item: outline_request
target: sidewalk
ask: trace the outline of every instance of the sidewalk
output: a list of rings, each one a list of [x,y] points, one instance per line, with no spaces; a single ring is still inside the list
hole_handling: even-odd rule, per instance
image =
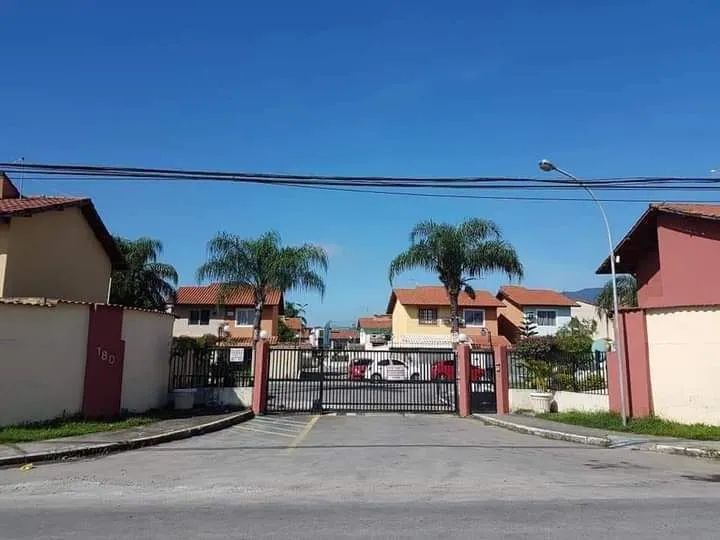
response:
[[[168,442],[220,430],[250,419],[253,415],[250,410],[216,414],[206,414],[195,416],[162,420],[130,429],[95,433],[79,436],[61,438],[35,442],[6,444],[0,443],[0,467],[35,462],[70,458],[121,451]]]
[[[490,414],[474,414],[473,416],[487,424],[542,437],[610,448],[622,448],[629,447],[634,449],[684,455],[695,457],[720,458],[720,441],[708,441],[690,440],[611,431],[556,422],[527,415],[511,414],[506,415]]]

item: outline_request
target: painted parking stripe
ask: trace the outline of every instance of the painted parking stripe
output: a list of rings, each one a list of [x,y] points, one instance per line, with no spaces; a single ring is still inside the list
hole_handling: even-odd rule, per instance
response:
[[[275,432],[271,431],[264,430],[251,428],[246,426],[237,426],[234,428],[241,430],[267,434],[285,437],[291,438],[295,438],[297,436],[291,434]]]
[[[300,422],[270,419],[263,417],[256,417],[252,420],[255,422],[260,422],[269,424],[280,425],[292,426],[294,427],[301,428],[305,426],[308,422]]]
[[[286,426],[281,426],[269,423],[255,422],[250,423],[259,428],[263,428],[283,433],[287,433],[291,434],[296,435],[301,431],[300,426],[295,427],[291,428]]]

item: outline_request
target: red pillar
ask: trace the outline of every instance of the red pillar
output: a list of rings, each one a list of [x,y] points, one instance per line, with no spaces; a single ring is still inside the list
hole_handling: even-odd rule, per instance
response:
[[[254,414],[259,415],[265,414],[267,401],[267,397],[269,369],[270,351],[269,343],[265,340],[259,339],[256,344],[254,359],[254,380],[252,400],[252,409]]]
[[[471,415],[471,406],[470,365],[471,347],[466,344],[458,344],[456,351],[457,353],[457,386],[458,390],[457,394],[458,404],[457,408],[459,416],[466,417]]]
[[[498,414],[510,414],[509,393],[509,359],[507,346],[503,345],[498,345],[494,347],[495,374],[496,404]]]

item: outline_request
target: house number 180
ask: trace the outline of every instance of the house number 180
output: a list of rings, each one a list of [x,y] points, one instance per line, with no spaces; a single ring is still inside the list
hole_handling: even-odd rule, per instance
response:
[[[112,366],[116,361],[116,355],[109,352],[101,347],[96,347],[98,358]]]

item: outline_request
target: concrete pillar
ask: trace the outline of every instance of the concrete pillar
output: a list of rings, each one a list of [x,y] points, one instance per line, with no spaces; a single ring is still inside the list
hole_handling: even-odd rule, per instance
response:
[[[495,375],[496,405],[498,414],[510,414],[509,393],[509,358],[507,345],[498,345],[494,347]]]
[[[267,340],[259,339],[256,344],[254,358],[254,380],[252,402],[252,409],[254,414],[259,415],[265,414],[267,401],[270,354],[270,347]]]
[[[457,357],[457,397],[458,401],[457,408],[459,416],[466,417],[471,415],[471,366],[470,362],[471,348],[469,344],[458,344],[456,349]]]

